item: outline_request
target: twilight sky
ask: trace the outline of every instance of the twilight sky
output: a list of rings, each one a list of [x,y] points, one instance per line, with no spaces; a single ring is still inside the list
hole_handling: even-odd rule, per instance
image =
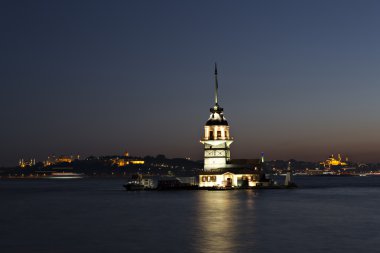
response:
[[[220,102],[231,127],[231,134],[235,140],[231,149],[232,158],[257,158],[262,150],[268,159],[294,159],[315,161],[322,160],[332,153],[341,153],[356,161],[372,162],[380,160],[380,1],[304,1],[140,1],[13,1],[0,2],[0,118],[0,166],[15,165],[20,157],[43,160],[50,154],[79,154],[83,156],[93,155],[120,154],[126,150],[137,156],[165,154],[169,157],[181,157],[202,158],[202,146],[199,142],[213,102],[213,62],[218,61]]]

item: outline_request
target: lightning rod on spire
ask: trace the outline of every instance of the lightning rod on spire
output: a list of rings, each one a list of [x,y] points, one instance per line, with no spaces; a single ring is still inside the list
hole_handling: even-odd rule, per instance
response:
[[[215,74],[214,72],[215,76],[215,106],[218,106],[218,87],[217,72],[217,64],[215,61]]]

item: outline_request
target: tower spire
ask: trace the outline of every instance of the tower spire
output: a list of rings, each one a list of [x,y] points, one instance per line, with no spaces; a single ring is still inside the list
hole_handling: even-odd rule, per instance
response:
[[[215,76],[215,106],[218,107],[218,86],[217,71],[217,64],[215,61],[215,74],[214,72]]]

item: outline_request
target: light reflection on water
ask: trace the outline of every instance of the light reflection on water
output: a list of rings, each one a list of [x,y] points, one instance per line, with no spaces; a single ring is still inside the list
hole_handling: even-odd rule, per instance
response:
[[[254,231],[255,225],[254,203],[255,193],[252,191],[242,191],[238,192],[232,191],[215,191],[211,192],[204,192],[198,195],[200,199],[197,206],[197,225],[200,232],[196,238],[197,251],[202,252],[235,252],[240,248],[252,248],[255,243]],[[241,195],[245,195],[242,202]]]

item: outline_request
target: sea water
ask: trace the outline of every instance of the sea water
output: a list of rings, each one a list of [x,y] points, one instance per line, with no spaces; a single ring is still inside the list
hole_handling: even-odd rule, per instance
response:
[[[70,252],[254,252],[279,252],[283,253],[306,252],[380,252],[380,177],[294,177],[300,188],[288,190],[279,190],[199,191],[154,191],[128,192],[123,189],[124,179],[120,179],[22,180],[0,180],[0,252],[53,252],[57,253]]]

